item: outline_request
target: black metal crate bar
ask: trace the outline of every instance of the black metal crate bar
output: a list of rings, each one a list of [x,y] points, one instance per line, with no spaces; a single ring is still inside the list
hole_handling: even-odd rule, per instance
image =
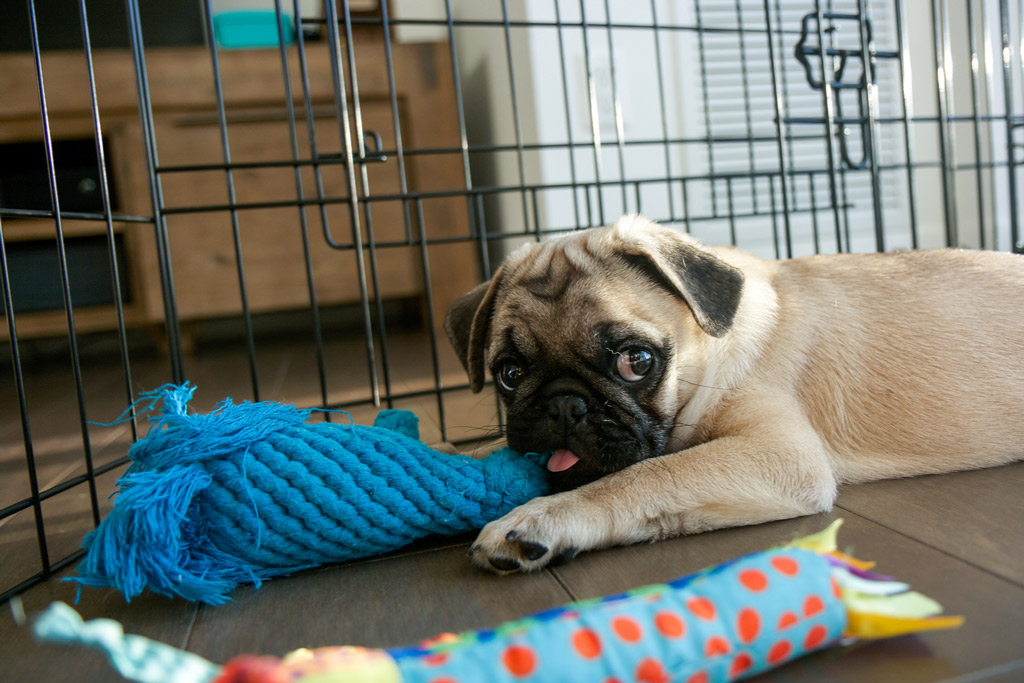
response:
[[[56,14],[25,0],[0,30],[0,226],[0,278],[3,310],[0,448],[6,475],[0,491],[0,544],[9,550],[0,582],[4,601],[76,562],[80,538],[103,519],[114,480],[127,466],[127,449],[145,430],[132,406],[140,392],[189,379],[200,386],[197,402],[206,410],[222,398],[281,401],[369,418],[380,407],[408,407],[420,414],[426,438],[469,444],[502,432],[502,417],[490,395],[473,396],[439,324],[454,297],[489,276],[516,245],[641,212],[712,243],[732,243],[767,257],[950,246],[1024,252],[1021,224],[1024,100],[1020,3],[935,0],[564,0],[547,4],[506,2],[380,3],[373,12],[333,3],[267,0],[267,28],[254,44],[237,44],[216,1],[118,4],[65,0],[74,13]]]

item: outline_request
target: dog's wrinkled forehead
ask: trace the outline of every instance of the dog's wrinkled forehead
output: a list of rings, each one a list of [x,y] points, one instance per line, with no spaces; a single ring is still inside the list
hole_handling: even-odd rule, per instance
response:
[[[578,333],[581,325],[588,324],[588,317],[583,311],[603,307],[602,302],[595,295],[593,281],[579,261],[575,263],[561,249],[538,249],[539,254],[532,253],[511,273],[507,273],[502,289],[497,295],[491,329],[491,351],[497,347],[510,346],[528,355],[540,354],[542,345],[557,345]]]
[[[555,302],[563,299],[574,285],[604,270],[609,256],[592,233],[581,232],[526,246],[517,250],[510,255],[505,264],[505,283],[507,289],[520,290],[531,295],[534,299],[547,302]]]
[[[569,233],[542,242],[525,245],[510,254],[505,263],[507,283],[523,287],[540,299],[556,299],[565,293],[570,285],[584,275],[606,275],[612,271],[617,276],[624,276],[623,267],[629,255],[648,252],[683,242],[697,244],[689,235],[668,230],[637,214],[624,217],[611,226]]]
[[[535,249],[531,252],[532,258],[525,258],[521,268],[512,282],[533,297],[542,301],[557,301],[565,297],[571,284],[584,276],[585,272],[581,251],[576,245],[570,243],[560,248],[548,244]]]
[[[651,282],[624,264],[609,235],[577,233],[517,250],[506,261],[503,285],[496,298],[489,350],[494,353],[509,345],[528,355],[541,354],[553,347],[579,343],[595,320],[608,321],[629,310],[635,311],[638,319],[645,317],[640,310],[647,307],[633,298],[640,286],[653,291],[657,289]]]
[[[505,265],[505,282],[509,289],[521,289],[540,301],[559,301],[569,294],[571,287],[584,281],[598,279],[614,268],[621,268],[621,239],[606,229],[573,233],[542,242],[524,246],[509,255]]]

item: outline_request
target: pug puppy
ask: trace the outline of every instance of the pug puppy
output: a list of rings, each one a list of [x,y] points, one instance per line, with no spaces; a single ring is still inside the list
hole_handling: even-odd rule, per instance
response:
[[[814,256],[784,261],[766,261],[732,248],[708,248],[685,234],[633,214],[608,227],[582,231],[524,247],[511,254],[491,279],[454,303],[447,316],[445,328],[478,393],[490,373],[507,415],[507,441],[514,450],[553,453],[547,465],[556,493],[530,501],[485,527],[470,550],[476,564],[499,572],[526,571],[568,561],[581,551],[829,511],[841,484],[1000,465],[1024,457],[1024,257],[1005,253],[944,250],[883,254]]]

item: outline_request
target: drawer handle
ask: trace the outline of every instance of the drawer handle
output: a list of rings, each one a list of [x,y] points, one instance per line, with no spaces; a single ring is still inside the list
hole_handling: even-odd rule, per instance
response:
[[[387,155],[382,152],[383,145],[381,136],[378,132],[371,130],[366,130],[364,133],[365,150],[363,156],[353,155],[354,164],[380,163],[388,160]],[[338,153],[325,153],[318,156],[319,160],[338,159],[343,159],[345,155]]]
[[[357,163],[384,162],[387,160],[387,155],[382,152],[383,146],[381,135],[376,131],[367,129],[364,132],[365,152],[363,157],[356,159]]]

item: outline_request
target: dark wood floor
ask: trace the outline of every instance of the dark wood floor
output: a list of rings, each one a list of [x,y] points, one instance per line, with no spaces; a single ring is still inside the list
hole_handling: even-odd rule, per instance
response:
[[[84,617],[122,620],[127,631],[178,645],[218,663],[242,653],[282,654],[290,649],[350,643],[378,647],[410,644],[439,633],[483,628],[574,600],[618,592],[645,584],[662,582],[748,552],[819,530],[837,516],[846,520],[839,539],[844,550],[878,562],[877,570],[905,581],[942,603],[948,613],[966,615],[966,624],[960,629],[865,642],[816,653],[759,678],[778,681],[1024,681],[1024,463],[980,471],[875,483],[842,489],[837,508],[830,514],[585,554],[565,566],[531,575],[499,578],[473,569],[465,554],[470,538],[457,538],[384,557],[314,570],[268,582],[258,590],[243,586],[234,593],[231,603],[211,608],[149,595],[128,603],[112,590],[85,590],[77,607]],[[0,617],[0,668],[7,683],[74,680],[84,683],[119,680],[99,654],[33,642],[7,611]],[[51,500],[48,533],[54,533],[55,552],[73,548],[88,525],[87,488],[79,487]],[[39,565],[30,518],[13,518],[0,528],[1,578],[8,580]],[[70,438],[46,431],[47,420],[56,421],[74,407],[73,396],[34,397],[40,445]],[[48,580],[20,596],[26,612],[34,614],[53,600],[75,601],[76,586],[59,580]],[[5,479],[0,494],[11,498],[22,455],[6,401],[0,445],[19,457],[0,459]],[[269,397],[296,400],[295,364],[281,371]],[[235,392],[229,381],[198,378],[206,409],[215,399]],[[128,433],[97,433],[101,460],[123,452]],[[48,481],[58,481],[76,468],[54,453],[42,461]],[[88,385],[90,394],[116,396],[117,377]],[[229,357],[210,360],[222,377],[245,377],[243,370],[229,373],[224,369],[236,361]],[[114,473],[100,482],[100,497],[109,493]],[[136,382],[157,381],[157,371]]]

